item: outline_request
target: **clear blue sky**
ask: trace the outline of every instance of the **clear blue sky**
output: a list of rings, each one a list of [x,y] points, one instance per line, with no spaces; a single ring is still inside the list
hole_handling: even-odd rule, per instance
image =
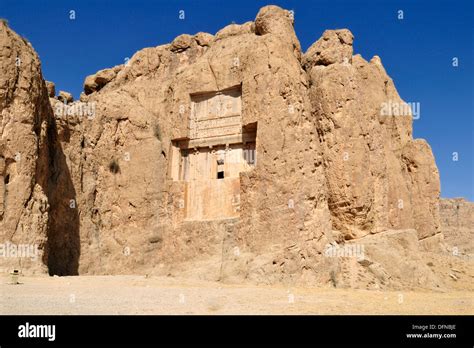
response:
[[[379,54],[388,73],[392,77],[401,96],[406,102],[421,102],[421,118],[414,121],[414,136],[427,139],[433,149],[440,172],[443,197],[465,197],[474,201],[473,141],[473,75],[473,5],[474,1],[438,0],[375,0],[343,1],[339,0],[277,1],[243,0],[229,1],[191,0],[187,1],[117,0],[66,0],[56,1],[34,0],[0,0],[0,17],[6,18],[15,31],[29,39],[41,58],[45,79],[56,82],[56,89],[70,91],[77,99],[85,77],[101,69],[123,63],[126,57],[131,57],[138,49],[168,43],[179,34],[203,31],[213,33],[231,22],[242,23],[253,19],[261,6],[275,4],[295,11],[295,29],[304,50],[320,37],[324,29],[349,28],[355,36],[354,50],[367,59]],[[458,57],[460,65],[456,68],[452,67],[452,57]],[[404,10],[404,20],[397,19],[397,10]],[[185,20],[180,20],[178,16],[180,10],[185,10]],[[76,20],[70,20],[70,9],[75,11]],[[458,161],[452,161],[454,151],[459,154]]]

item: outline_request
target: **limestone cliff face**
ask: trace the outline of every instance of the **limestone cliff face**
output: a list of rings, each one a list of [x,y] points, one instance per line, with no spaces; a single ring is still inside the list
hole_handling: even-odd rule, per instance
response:
[[[67,168],[62,160],[60,147],[56,140],[56,131],[53,116],[41,70],[39,58],[29,43],[11,30],[4,22],[0,22],[0,191],[0,239],[4,246],[3,251],[10,257],[2,257],[2,265],[33,270],[44,270],[47,265],[51,272],[71,256],[63,254],[70,250],[78,256],[78,245],[68,248],[74,230],[62,229],[69,218],[69,211],[59,217],[57,209],[51,211],[52,206],[57,207],[60,194],[69,187],[67,181]],[[21,258],[14,257],[23,244],[31,247],[29,256]],[[6,242],[13,243],[13,247],[4,247]],[[70,268],[63,274],[74,273]]]
[[[440,199],[440,214],[442,230],[445,242],[452,248],[456,248],[452,252],[462,254],[470,254],[474,253],[474,203],[468,201],[462,198],[446,199]]]
[[[31,45],[9,29],[5,23],[1,22],[0,27],[0,113],[0,125],[1,129],[0,150],[0,235],[2,242],[7,241],[17,244],[39,244],[44,251],[47,238],[48,213],[49,205],[46,196],[46,184],[48,170],[48,150],[47,137],[49,104],[45,94],[44,83],[42,79],[39,60]],[[14,259],[5,259],[5,263],[17,265]],[[31,266],[36,264],[31,262]]]
[[[0,173],[13,173],[15,142],[23,137],[22,145],[31,155],[20,186],[23,199],[14,204],[8,193],[0,203],[3,210],[4,238],[12,238],[16,219],[33,219],[34,213],[21,207],[38,194],[44,204],[43,225],[30,235],[47,245],[45,261],[51,274],[86,274],[149,273],[188,276],[227,281],[278,282],[370,287],[439,286],[443,283],[424,265],[418,254],[420,246],[435,251],[441,237],[438,208],[439,180],[432,152],[424,140],[412,140],[412,117],[380,115],[385,102],[403,103],[377,57],[368,62],[352,52],[353,35],[347,30],[328,31],[303,54],[289,12],[275,6],[262,7],[254,22],[229,25],[215,34],[180,35],[169,44],[140,50],[126,64],[106,69],[86,77],[80,101],[55,97],[50,86],[46,89],[35,53],[17,37],[4,46],[23,45],[19,51],[34,57],[34,72],[11,69],[14,53],[2,55],[1,65],[8,78],[2,79],[2,139]],[[337,247],[366,245],[366,261],[327,257],[328,246]],[[24,90],[8,84],[27,72],[26,81],[37,86],[13,104],[11,96]],[[7,37],[15,34],[5,27]]]
[[[83,102],[96,105],[94,118],[59,120],[59,133],[78,194],[78,207],[84,246],[81,250],[81,269],[85,272],[129,272],[134,269],[156,267],[158,271],[172,272],[178,262],[215,257],[216,268],[211,277],[220,277],[227,269],[221,265],[234,257],[234,251],[238,249],[242,260],[281,250],[276,257],[293,259],[287,271],[291,273],[306,265],[301,260],[322,251],[324,245],[331,241],[331,228],[321,156],[321,151],[307,93],[308,80],[300,64],[301,50],[293,30],[289,12],[270,6],[260,12],[255,23],[228,26],[215,34],[180,35],[170,44],[142,50],[133,56],[126,65],[104,70],[86,78]],[[170,167],[173,160],[172,140],[190,138],[189,122],[193,95],[229,90],[236,87],[241,93],[241,129],[256,131],[256,165],[253,170],[239,175],[240,195],[234,199],[241,218],[209,222],[188,221],[185,210],[178,205],[185,197],[183,183],[170,178]],[[118,169],[112,172],[108,166],[115,159]],[[287,247],[293,247],[295,251],[284,256]],[[272,255],[266,262],[272,265]],[[217,199],[210,196],[205,200]]]
[[[310,78],[311,86],[309,92],[323,150],[324,165],[329,194],[329,204],[335,229],[341,231],[346,239],[359,238],[369,233],[375,233],[389,229],[415,228],[420,240],[440,234],[438,205],[439,191],[439,176],[430,147],[424,140],[412,138],[412,120],[411,113],[399,115],[386,115],[383,111],[384,104],[404,105],[377,55],[369,63],[359,55],[352,56],[352,34],[347,30],[327,30],[320,39],[309,48],[302,60]]]

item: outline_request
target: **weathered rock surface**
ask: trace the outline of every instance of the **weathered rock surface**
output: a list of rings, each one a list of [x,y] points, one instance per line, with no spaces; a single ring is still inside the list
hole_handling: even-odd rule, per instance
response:
[[[89,76],[85,79],[84,86],[84,91],[86,95],[97,91],[104,87],[108,83],[113,80],[116,76],[119,70],[120,72],[121,66],[117,66],[110,69],[104,69],[100,71],[95,74]]]
[[[474,254],[474,203],[461,198],[456,198],[452,199],[440,199],[440,212],[441,226],[444,237],[444,241],[452,248],[455,248],[453,253],[466,254]]]
[[[203,46],[208,46],[210,45],[214,38],[214,36],[208,33],[200,32],[195,35],[194,34],[194,38],[198,44],[198,45]]]
[[[382,110],[384,104],[404,105],[391,81],[377,56],[367,63],[359,54],[352,57],[352,34],[346,30],[328,31],[314,44],[302,58],[311,82],[310,97],[313,107],[313,114],[317,122],[317,130],[323,149],[323,160],[327,182],[329,206],[333,220],[333,227],[344,235],[345,239],[359,238],[369,233],[375,233],[390,229],[416,229],[420,240],[425,238],[427,247],[436,247],[440,232],[438,207],[439,191],[439,176],[430,147],[423,139],[412,140],[412,118],[410,113],[406,115],[383,115]]]
[[[59,91],[57,98],[60,101],[67,104],[73,102],[73,97],[71,93],[63,91]]]
[[[74,243],[74,238],[78,236],[78,224],[74,225],[69,224],[74,213],[70,208],[62,213],[61,208],[62,201],[66,205],[69,197],[63,193],[74,190],[68,179],[68,169],[63,158],[60,145],[56,140],[56,128],[46,86],[41,73],[40,61],[30,44],[14,33],[5,23],[0,22],[0,147],[0,238],[3,248],[1,266],[32,271],[44,270],[46,265],[51,273],[60,274],[76,274],[79,251],[79,245]],[[29,250],[23,249],[23,254],[18,250],[27,245]],[[9,247],[4,247],[7,242],[14,245]],[[19,254],[27,256],[19,258]]]
[[[303,58],[303,64],[307,70],[308,69],[315,65],[321,65],[326,66],[337,63],[343,63],[347,65],[352,62],[353,48],[352,49],[353,40],[353,36],[351,32],[345,28],[341,30],[326,30],[321,38],[309,47]]]
[[[48,96],[51,98],[54,98],[56,94],[55,89],[55,84],[53,82],[49,81],[45,81],[46,87],[48,92]]]
[[[48,145],[47,141],[48,113],[49,106],[45,84],[42,79],[39,60],[32,48],[26,41],[9,29],[4,22],[0,22],[0,175],[0,239],[3,244],[7,241],[16,245],[21,244],[38,244],[43,251],[47,238],[48,212],[48,205],[45,197],[48,168]],[[2,258],[2,264],[18,266],[18,259],[10,258]],[[41,263],[32,262],[28,258],[25,265],[36,270]]]
[[[8,85],[21,70],[11,68],[16,52],[1,57],[2,68],[9,77],[1,81],[2,139],[0,171],[11,173],[16,140],[29,152],[30,167],[21,185],[25,197],[12,208],[8,197],[0,202],[5,215],[31,220],[38,208],[48,223],[31,236],[47,244],[45,262],[52,274],[87,274],[150,273],[196,277],[232,282],[285,283],[372,288],[447,287],[447,279],[427,266],[423,254],[437,253],[442,241],[438,205],[440,180],[430,147],[424,140],[412,139],[412,115],[388,116],[381,113],[384,102],[403,103],[377,56],[368,62],[352,52],[353,35],[347,30],[329,30],[302,55],[290,12],[273,5],[261,8],[254,22],[225,27],[216,34],[180,35],[169,44],[140,50],[124,65],[100,71],[86,78],[80,101],[49,99],[34,51],[8,30],[1,36],[34,57],[36,74],[25,76],[25,81],[37,84],[37,93],[19,96],[19,103],[10,103],[16,87]],[[244,162],[231,154],[255,147],[256,162]],[[25,110],[10,108],[28,105],[28,122],[45,131],[33,134],[22,120]],[[37,197],[38,205],[22,210],[27,197]],[[37,153],[37,143],[43,143],[49,150]],[[206,178],[198,182],[188,178],[199,174]],[[215,151],[228,157],[213,161]],[[42,120],[30,115],[43,115],[44,127],[35,124]],[[207,169],[226,168],[208,176]],[[14,231],[13,221],[4,229]],[[233,168],[242,168],[232,178]],[[41,106],[42,113],[32,109]]]

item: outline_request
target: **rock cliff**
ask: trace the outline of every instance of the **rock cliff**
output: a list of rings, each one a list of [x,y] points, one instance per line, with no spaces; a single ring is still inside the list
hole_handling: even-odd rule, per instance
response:
[[[78,102],[62,90],[56,98],[54,84],[43,81],[38,57],[32,47],[4,24],[0,24],[1,67],[0,92],[1,129],[0,148],[0,238],[14,242],[38,243],[43,251],[42,262],[52,275],[150,273],[196,277],[232,282],[239,281],[377,288],[444,287],[447,280],[427,266],[421,254],[445,252],[439,214],[439,176],[431,149],[425,140],[412,138],[412,119],[410,111],[398,115],[384,112],[385,105],[405,106],[377,55],[368,62],[352,52],[353,34],[347,29],[326,31],[304,54],[294,31],[291,13],[276,6],[266,6],[259,11],[254,22],[230,25],[215,33],[182,34],[168,44],[140,50],[125,64],[102,70],[85,78],[83,94]],[[22,265],[26,272],[34,267]],[[21,65],[14,64],[19,56]]]

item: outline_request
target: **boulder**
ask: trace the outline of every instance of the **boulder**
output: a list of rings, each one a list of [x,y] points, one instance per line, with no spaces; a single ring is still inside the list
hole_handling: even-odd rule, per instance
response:
[[[194,39],[195,39],[198,45],[203,46],[210,46],[210,45],[214,39],[214,36],[211,34],[203,32],[200,32],[195,35],[194,34]]]
[[[260,9],[255,20],[255,33],[258,35],[264,35],[271,34],[278,37],[283,40],[292,45],[295,55],[299,57],[301,53],[301,47],[293,28],[294,18],[291,12],[274,5],[269,5]]]
[[[48,94],[48,95],[50,98],[54,98],[55,96],[55,85],[54,83],[49,81],[45,81]]]
[[[180,52],[184,51],[189,48],[190,48],[193,42],[193,37],[190,35],[186,34],[182,34],[175,38],[172,42],[170,46],[170,51],[175,52]]]
[[[103,88],[107,84],[115,78],[117,74],[120,70],[121,66],[116,67],[108,69],[104,69],[99,71],[95,74],[87,76],[84,82],[84,91],[86,95],[96,92]]]
[[[59,91],[58,96],[57,95],[58,100],[64,103],[68,104],[73,102],[73,95],[68,92],[63,91]]]
[[[315,65],[321,65],[326,66],[332,64],[338,63],[351,64],[353,51],[353,35],[348,29],[342,29],[340,30],[328,30],[324,31],[323,36],[309,47],[304,56],[303,65],[307,69]]]

